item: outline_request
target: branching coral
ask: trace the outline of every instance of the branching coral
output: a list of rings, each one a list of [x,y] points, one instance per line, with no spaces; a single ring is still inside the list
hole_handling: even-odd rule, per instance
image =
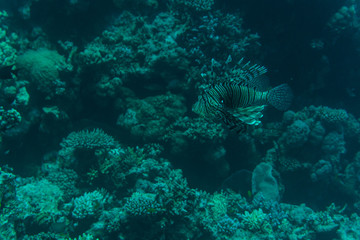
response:
[[[5,111],[3,107],[0,106],[0,131],[4,131],[18,125],[21,121],[21,116],[19,112],[17,110],[13,109],[12,109]]]
[[[163,211],[161,205],[156,198],[156,194],[135,192],[131,196],[127,201],[124,207],[127,213],[133,216],[144,216],[158,214]]]
[[[178,4],[182,4],[192,9],[194,9],[197,11],[207,11],[211,9],[214,4],[214,0],[193,0],[195,1],[187,0],[173,0],[171,1]]]
[[[64,138],[60,145],[62,148],[59,153],[60,158],[65,161],[64,164],[70,164],[69,160],[73,158],[75,151],[80,150],[87,151],[106,150],[110,151],[111,149],[115,149],[118,144],[113,137],[107,134],[101,129],[93,129],[92,131],[86,130],[75,132],[70,133],[66,138]]]
[[[128,108],[127,112],[119,116],[117,123],[119,125],[131,129],[131,133],[135,136],[140,136],[146,139],[161,139],[166,133],[167,127],[186,112],[186,108],[184,104],[185,99],[181,96],[176,95],[169,93],[150,97],[141,100],[137,99],[131,99],[128,104]]]
[[[83,195],[74,199],[73,198],[73,202],[74,208],[72,212],[72,216],[77,219],[82,219],[87,217],[91,217],[97,214],[100,214],[103,209],[104,209],[104,205],[109,201],[107,194],[103,191],[102,191],[94,190],[96,191],[86,193]]]
[[[16,209],[19,213],[22,219],[29,217],[34,217],[39,224],[47,222],[54,222],[56,216],[61,215],[58,206],[62,199],[63,193],[58,186],[55,185],[44,179],[43,180],[37,181],[20,186],[17,189],[17,202]],[[41,191],[38,190],[41,189]]]
[[[9,34],[8,30],[7,32],[8,27],[4,22],[9,16],[7,12],[3,10],[4,11],[0,11],[0,65],[1,67],[12,66],[15,64],[17,56],[17,51],[14,47],[15,44],[18,39],[18,37],[15,33]]]
[[[246,228],[254,232],[259,231],[266,233],[272,233],[273,231],[271,226],[267,219],[267,215],[261,210],[263,209],[258,209],[251,212],[245,211],[245,213],[241,215],[241,220],[242,218],[241,224]]]

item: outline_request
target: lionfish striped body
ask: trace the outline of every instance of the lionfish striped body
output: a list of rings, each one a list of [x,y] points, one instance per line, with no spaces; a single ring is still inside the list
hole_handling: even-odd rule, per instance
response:
[[[237,132],[241,132],[245,131],[247,126],[260,124],[260,118],[263,116],[262,111],[267,104],[269,104],[280,110],[286,110],[289,106],[291,102],[292,96],[290,88],[285,83],[268,91],[258,91],[261,80],[260,76],[266,72],[265,68],[255,65],[253,66],[242,70],[241,74],[236,74],[236,78],[230,78],[225,81],[222,81],[208,88],[203,94],[199,96],[198,100],[193,107],[193,111],[197,113],[201,116],[210,119],[217,119],[221,120],[233,130]]]

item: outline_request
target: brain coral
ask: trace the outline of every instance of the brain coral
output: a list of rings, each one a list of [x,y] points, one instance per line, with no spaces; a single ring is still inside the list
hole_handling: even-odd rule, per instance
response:
[[[64,87],[64,83],[60,81],[59,76],[59,72],[66,69],[67,65],[64,57],[60,55],[57,51],[50,50],[42,48],[35,51],[33,50],[29,50],[17,58],[16,65],[20,72],[22,78],[29,79],[34,84],[39,91],[49,94],[52,94],[59,91],[59,87],[62,88]]]

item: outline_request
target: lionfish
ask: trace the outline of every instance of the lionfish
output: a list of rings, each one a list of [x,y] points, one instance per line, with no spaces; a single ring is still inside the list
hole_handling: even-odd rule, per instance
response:
[[[203,117],[214,120],[222,120],[230,129],[239,133],[244,132],[248,126],[256,126],[261,123],[260,119],[263,115],[262,111],[266,105],[270,105],[279,110],[284,111],[290,106],[293,96],[290,87],[286,84],[282,84],[269,90],[266,90],[264,74],[268,71],[265,67],[248,63],[241,65],[242,60],[239,61],[240,68],[234,68],[224,77],[215,78],[212,84],[205,89],[203,93],[198,97],[198,101],[193,105],[193,111]]]

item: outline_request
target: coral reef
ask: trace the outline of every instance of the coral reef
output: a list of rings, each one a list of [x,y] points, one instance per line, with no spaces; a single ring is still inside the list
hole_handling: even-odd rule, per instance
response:
[[[360,239],[360,121],[359,116],[360,4],[356,1],[294,1],[134,0],[19,0],[0,2],[0,239],[36,240],[43,239],[93,240],[98,239],[193,239],[197,240],[254,239]],[[294,100],[288,111],[280,112],[264,105],[254,107],[261,110],[263,119],[239,134],[229,131],[221,121],[200,118],[190,110],[198,97],[216,82],[226,82],[234,79],[263,93],[284,82],[293,89]],[[253,97],[248,90],[249,102],[227,88],[223,96],[215,89],[205,97],[225,96],[248,104]],[[223,118],[242,114],[228,109],[223,98],[218,98],[214,111],[221,111]],[[243,121],[255,121],[244,116]]]

